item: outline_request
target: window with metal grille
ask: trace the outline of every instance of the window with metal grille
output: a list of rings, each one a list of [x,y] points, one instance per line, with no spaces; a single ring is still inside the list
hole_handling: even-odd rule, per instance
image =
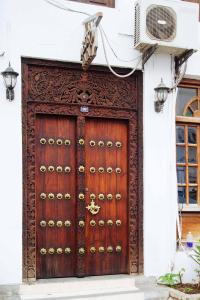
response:
[[[115,0],[71,0],[71,1],[84,3],[91,4],[100,5],[108,7],[110,7],[114,8],[115,6]]]

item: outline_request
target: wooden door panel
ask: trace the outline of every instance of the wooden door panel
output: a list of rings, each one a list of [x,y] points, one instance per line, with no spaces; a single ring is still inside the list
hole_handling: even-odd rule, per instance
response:
[[[86,119],[85,140],[86,138],[85,149],[85,163],[86,167],[85,182],[87,192],[86,195],[86,206],[91,203],[90,195],[94,194],[96,198],[94,199],[96,205],[100,206],[100,212],[93,216],[89,211],[86,211],[86,234],[85,241],[87,250],[85,259],[86,269],[86,275],[95,275],[108,274],[127,273],[128,251],[127,224],[127,211],[128,207],[127,198],[127,152],[128,132],[127,128],[128,124],[124,121],[104,119]],[[122,194],[121,200],[115,200],[116,194]],[[116,148],[115,142],[121,142],[122,147]],[[105,200],[98,199],[99,194],[104,194]],[[117,245],[122,248],[122,252],[116,252]],[[116,168],[122,169],[120,174],[116,174]],[[117,219],[121,221],[121,225],[117,227],[116,223]],[[109,201],[106,197],[111,194],[113,199]],[[90,168],[95,167],[95,173],[91,173]],[[99,247],[104,247],[104,251],[99,253]],[[95,253],[91,253],[91,247],[95,247]],[[104,168],[104,172],[100,173],[99,170],[100,167]],[[104,221],[104,225],[100,226],[98,221]],[[92,219],[96,223],[95,226],[91,226]],[[112,168],[112,172],[108,173],[108,167]],[[102,141],[104,145],[100,146],[97,144]],[[106,144],[110,142],[112,143],[111,148]],[[92,141],[96,144],[93,146],[89,145]],[[112,251],[110,254],[108,247],[112,247]],[[110,219],[114,224],[108,225]]]
[[[37,278],[42,278],[95,275],[115,274],[128,272],[128,168],[127,162],[128,150],[128,122],[110,119],[88,118],[77,123],[75,119],[66,117],[41,115],[37,117],[36,124],[36,196],[37,216],[36,220],[37,226]],[[75,178],[79,155],[81,160],[85,159],[85,172],[78,176],[78,182]],[[91,194],[95,194],[94,204],[100,207],[99,213],[93,215],[86,207],[92,204]],[[80,201],[77,196],[80,190],[80,183],[85,193],[85,201]],[[85,146],[80,146],[76,136],[85,136]],[[78,224],[81,219],[85,220],[85,227],[81,228]],[[85,254],[81,255],[79,251],[80,247],[85,247]],[[41,193],[46,193],[46,199],[41,199]],[[45,172],[41,172],[41,166],[47,167]],[[65,172],[66,166],[71,168],[69,173]],[[66,221],[70,221],[69,227],[64,226]],[[46,226],[41,226],[41,221],[46,221]],[[65,253],[66,248],[71,250],[70,254]],[[99,195],[103,193],[104,199],[99,199]],[[121,199],[117,200],[115,195],[121,195]],[[49,144],[49,139],[53,139],[54,144]],[[65,140],[70,141],[70,145],[65,145]],[[62,199],[57,199],[57,194],[61,194]],[[70,194],[70,199],[65,199],[66,194]],[[41,144],[42,138],[46,140],[45,144]],[[55,199],[48,199],[52,193]],[[95,172],[91,173],[91,167],[95,168]],[[49,226],[49,222],[54,221],[53,226]],[[55,249],[54,253],[50,254],[51,248]],[[121,143],[121,147],[116,146],[117,142]],[[61,172],[57,171],[57,167],[62,168]],[[120,168],[121,172],[117,173],[116,168]],[[52,165],[54,171],[48,170]],[[116,221],[122,223],[117,226]],[[61,255],[56,252],[62,250]],[[93,221],[95,226],[92,226],[91,221]],[[46,254],[40,253],[45,250]],[[58,141],[62,144],[57,145]],[[91,142],[95,143],[92,147]],[[108,172],[111,167],[111,173]],[[112,196],[110,200],[108,195]],[[57,225],[58,221],[61,227]],[[92,246],[94,251],[92,254]]]
[[[51,117],[42,115],[36,119],[36,197],[37,215],[36,219],[37,237],[37,278],[64,277],[74,275],[75,261],[75,254],[74,249],[76,249],[74,232],[75,230],[75,218],[76,208],[75,190],[76,186],[75,179],[75,151],[76,146],[75,139],[75,121],[73,118]],[[69,165],[71,169],[70,173],[65,173],[64,168]],[[41,172],[39,168],[43,165],[47,168],[46,172]],[[68,219],[71,223],[71,227],[66,227],[64,224]],[[65,248],[70,248],[72,252],[69,254],[65,254]],[[51,138],[54,139],[54,144],[50,145],[47,141]],[[40,199],[41,192],[46,194],[46,199]],[[40,143],[40,138],[45,138],[46,142],[44,145]],[[40,224],[42,220],[46,222],[46,226],[42,228]],[[62,249],[63,254],[56,254],[58,248]],[[48,169],[49,166],[54,166],[54,171],[50,172]],[[53,221],[55,226],[51,227],[48,224],[49,221]],[[41,249],[45,249],[47,253],[43,255],[40,253]],[[56,142],[59,138],[62,142],[62,145],[57,145]],[[65,140],[70,140],[71,145],[65,145]],[[57,172],[56,167],[62,167],[62,172]],[[54,249],[55,253],[49,254],[50,247]],[[71,199],[65,199],[66,194],[70,194]],[[62,194],[62,199],[57,199],[58,194]],[[63,222],[61,227],[57,226],[59,221]],[[52,194],[54,195],[54,199],[47,198]]]

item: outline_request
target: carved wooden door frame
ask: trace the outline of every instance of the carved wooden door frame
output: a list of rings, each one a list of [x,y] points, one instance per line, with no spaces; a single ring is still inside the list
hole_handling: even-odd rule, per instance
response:
[[[124,119],[129,121],[129,172],[128,176],[129,184],[129,230],[128,234],[129,242],[129,273],[143,273],[143,141],[142,118],[142,73],[138,70],[134,76],[124,79],[120,79],[114,76],[103,67],[92,66],[87,73],[83,72],[80,64],[60,62],[27,58],[22,58],[22,113],[23,135],[23,276],[24,280],[32,280],[36,279],[36,224],[35,217],[36,213],[35,176],[35,122],[37,114],[51,114],[66,116],[81,116],[80,107],[85,106],[89,107],[89,112],[83,113],[87,117],[95,117],[117,119]],[[128,71],[119,69],[118,72]]]

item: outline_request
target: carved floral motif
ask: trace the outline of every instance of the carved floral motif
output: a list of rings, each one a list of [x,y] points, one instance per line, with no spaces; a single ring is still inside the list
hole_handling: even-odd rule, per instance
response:
[[[41,67],[29,67],[28,88],[28,100],[44,102],[75,104],[85,105],[106,106],[119,107],[125,109],[137,109],[137,100],[136,79],[130,78],[120,80],[109,73],[91,71],[86,74],[79,70],[74,71],[61,68]]]

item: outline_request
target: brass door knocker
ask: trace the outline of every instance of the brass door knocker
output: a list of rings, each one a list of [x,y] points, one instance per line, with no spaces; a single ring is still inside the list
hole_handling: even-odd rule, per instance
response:
[[[98,214],[99,210],[100,210],[100,206],[96,205],[95,204],[94,200],[92,200],[90,204],[91,205],[89,205],[86,207],[91,214],[94,215]]]

